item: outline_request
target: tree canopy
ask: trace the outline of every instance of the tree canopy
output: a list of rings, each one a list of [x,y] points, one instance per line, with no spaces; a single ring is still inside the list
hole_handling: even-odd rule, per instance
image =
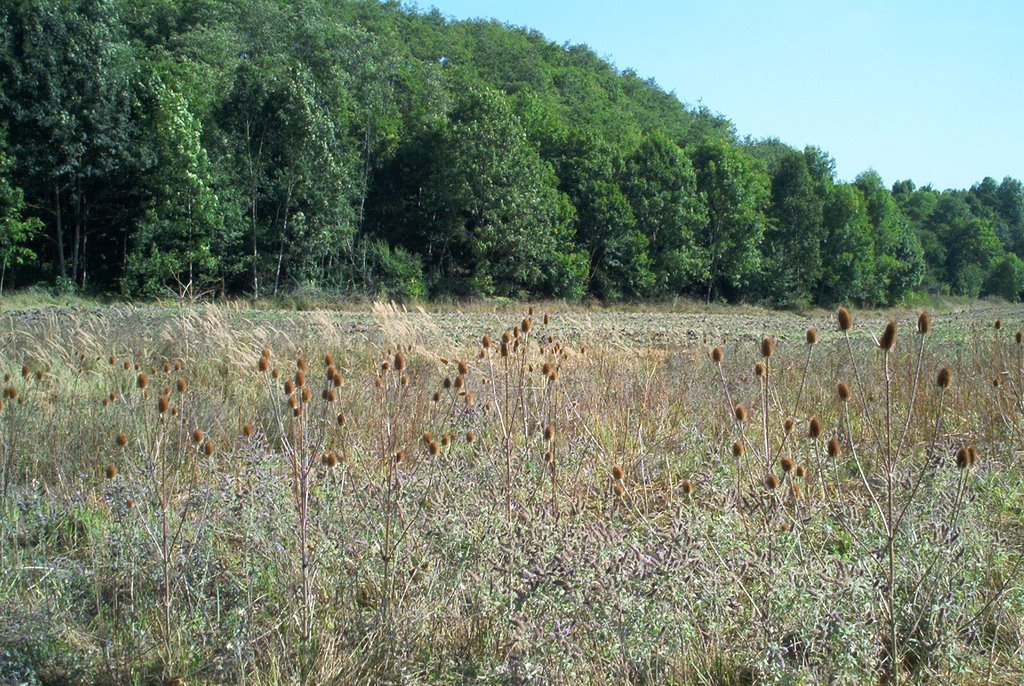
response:
[[[832,158],[819,148],[795,149],[777,140],[740,139],[727,117],[690,106],[630,70],[619,70],[584,45],[557,45],[534,31],[490,21],[459,21],[378,0],[17,0],[0,8],[0,288],[36,284],[143,296],[217,294],[262,296],[300,289],[401,298],[478,296],[637,299],[686,297],[794,307],[814,303],[893,304],[918,291],[1019,299],[1024,278],[1024,185],[1016,179],[984,179],[970,189],[939,191],[901,179],[889,187],[870,169],[849,183],[836,178]]]

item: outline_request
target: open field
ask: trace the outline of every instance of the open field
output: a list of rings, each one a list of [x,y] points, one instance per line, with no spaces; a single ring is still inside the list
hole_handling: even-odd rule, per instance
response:
[[[834,311],[807,316],[754,310],[679,313],[605,312],[557,308],[414,312],[381,305],[355,312],[247,310],[240,306],[174,308],[117,306],[7,309],[0,314],[0,374],[5,374],[0,438],[0,684],[603,684],[1020,683],[1024,674],[1024,349],[1015,334],[1024,324],[1024,308],[993,304],[939,313],[924,323],[915,312],[853,313],[850,331],[839,331]]]

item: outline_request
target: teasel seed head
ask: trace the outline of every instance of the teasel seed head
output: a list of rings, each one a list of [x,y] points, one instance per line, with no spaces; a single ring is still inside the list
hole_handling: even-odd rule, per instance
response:
[[[294,381],[290,380],[285,380],[284,387],[283,386],[285,394],[290,396],[290,395],[294,394],[296,387]]]
[[[260,357],[258,361],[257,367],[259,372],[266,372],[269,368],[269,359],[265,357]]]
[[[806,329],[806,341],[807,345],[812,346],[818,344],[819,337],[818,330],[813,326]]]
[[[475,442],[475,435],[473,431],[468,429],[465,435],[466,441],[471,444]]]
[[[489,335],[484,335],[481,340],[481,344],[484,349],[491,349],[493,342]]]
[[[332,354],[326,353],[324,359],[324,365],[329,368],[334,366],[334,359]]]
[[[554,438],[554,430],[551,425],[547,425],[544,430],[544,441],[549,442]]]
[[[549,449],[545,452],[544,457],[545,463],[550,466],[553,466],[554,460],[554,455],[553,451]]]
[[[897,323],[893,320],[887,324],[879,341],[879,346],[883,351],[890,352],[895,347],[897,338]]]
[[[467,391],[465,395],[465,403],[467,406],[473,404],[475,397],[473,392]]]
[[[711,358],[715,363],[720,364],[724,359],[724,350],[719,346],[717,346],[712,349],[711,354]]]
[[[457,367],[459,375],[463,376],[469,373],[469,367],[467,362],[463,360],[459,360],[457,363]]]
[[[765,487],[769,490],[774,490],[780,485],[780,481],[778,477],[774,474],[770,474],[765,480]]]
[[[690,480],[684,480],[681,485],[682,490],[684,495],[688,497],[692,495],[694,491],[694,486]]]
[[[204,439],[204,434],[202,430],[197,427],[193,432],[192,436],[193,440],[197,445],[202,443]]]
[[[407,375],[403,374],[400,378],[400,382],[402,386],[408,386],[410,383],[410,377]]]
[[[844,307],[840,307],[837,312],[837,321],[839,330],[846,332],[851,331],[853,324],[852,314]]]
[[[451,388],[452,386],[452,380],[447,377],[443,380],[442,384],[443,388],[447,390]]]
[[[952,369],[948,366],[943,366],[939,371],[937,377],[937,385],[942,389],[946,389],[951,385],[952,375]]]
[[[775,349],[775,342],[771,337],[766,337],[762,339],[760,346],[760,350],[762,357],[767,358],[771,357],[774,353]]]
[[[307,369],[307,363],[305,357],[300,357],[296,362],[296,368],[304,373]]]
[[[312,393],[309,388],[304,386],[301,394],[303,403],[308,403],[312,397]]]
[[[465,385],[465,377],[460,374],[455,378],[454,382],[454,386],[457,390],[462,389]]]
[[[812,439],[816,439],[820,437],[823,430],[821,422],[817,417],[812,417],[809,423],[808,432],[808,437]]]
[[[796,421],[792,418],[787,418],[783,423],[783,427],[784,431],[787,435],[791,433],[795,427]]]
[[[297,404],[292,407],[293,417],[297,418],[301,417],[303,413],[303,407]]]
[[[745,453],[745,445],[740,441],[735,441],[732,446],[732,455],[737,458],[743,457]]]
[[[204,445],[204,453],[208,456],[212,456],[214,452],[215,448],[214,444],[211,441],[207,440]]]
[[[106,479],[110,480],[114,479],[117,475],[117,467],[111,463],[106,465],[105,470],[105,475]]]
[[[247,438],[251,438],[254,433],[253,425],[250,423],[246,423],[243,427],[242,434]]]
[[[841,443],[837,437],[832,437],[828,442],[827,449],[829,457],[835,458],[840,457],[842,453]]]
[[[179,394],[183,394],[188,390],[187,382],[183,379],[179,378],[176,383],[176,388]]]
[[[612,469],[612,476],[615,481],[622,481],[624,476],[624,472],[621,466],[615,465]]]
[[[509,348],[508,343],[503,341],[500,346],[500,356],[503,358],[508,357],[509,353]]]
[[[306,376],[304,370],[299,369],[295,373],[294,377],[295,385],[299,388],[304,388],[306,385]]]
[[[117,357],[114,355],[110,355],[108,359],[109,364],[113,366],[114,365],[116,365],[117,361]]]
[[[42,381],[45,377],[45,371],[41,370],[37,370],[35,373],[35,377],[37,381]]]
[[[796,477],[805,478],[807,474],[807,469],[805,465],[802,464],[797,466],[794,473]]]
[[[968,449],[965,447],[961,447],[956,454],[956,464],[959,469],[963,470],[970,466],[970,459]]]
[[[119,447],[123,447],[127,445],[128,439],[126,433],[122,431],[123,432],[119,432],[116,438],[116,442]]]
[[[736,420],[740,422],[745,422],[747,418],[747,410],[745,406],[741,405],[737,405],[734,409],[734,415]]]
[[[840,382],[837,386],[837,393],[839,398],[842,402],[846,402],[850,400],[851,394],[851,390],[848,384],[844,382]]]
[[[30,368],[26,365],[23,365],[21,369],[21,375],[23,378],[27,378],[30,376],[31,372]]]
[[[168,411],[169,407],[169,399],[165,396],[161,395],[158,399],[158,410],[160,414],[164,414]]]
[[[394,355],[393,362],[393,367],[396,371],[401,372],[406,368],[406,359],[404,354],[400,351]]]
[[[280,369],[276,368],[274,368],[271,373],[271,377],[276,380],[280,378],[281,374],[281,373]]]
[[[435,392],[432,398],[435,403],[439,402],[441,400],[441,396],[440,392]]]
[[[145,389],[148,385],[148,375],[144,372],[140,372],[137,376],[137,387],[141,389]]]
[[[625,490],[623,484],[620,482],[616,482],[613,489],[616,497],[621,498],[624,496]]]
[[[767,368],[763,362],[757,362],[755,365],[755,375],[759,378],[763,378],[767,372]]]
[[[996,319],[994,323],[994,327],[996,331],[998,331],[1002,328],[1002,324],[1001,319]]]
[[[430,455],[434,456],[438,455],[440,451],[440,447],[439,443],[435,441],[432,441],[428,444],[428,448]]]
[[[337,421],[338,426],[342,428],[345,427],[347,421],[344,413],[339,413],[336,418],[336,423]]]
[[[532,329],[532,317],[527,317],[522,320],[520,327],[520,330],[524,333],[529,333]]]
[[[927,311],[922,311],[918,317],[917,330],[920,335],[925,335],[931,332],[932,326],[932,321],[930,313]]]
[[[787,473],[791,472],[794,468],[795,464],[793,460],[790,456],[784,456],[780,461],[780,465],[783,472]]]

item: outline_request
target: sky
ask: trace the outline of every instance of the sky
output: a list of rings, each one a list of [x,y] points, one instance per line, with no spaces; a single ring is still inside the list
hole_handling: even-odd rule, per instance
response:
[[[485,18],[538,30],[554,43],[586,44],[621,70],[632,69],[690,105],[703,105],[730,118],[741,136],[775,137],[794,147],[819,146],[835,158],[838,178],[849,180],[871,167],[888,183],[909,178],[919,186],[931,183],[936,189],[967,188],[987,176],[1024,178],[1024,0],[859,0],[674,0],[515,0],[419,0],[422,11],[434,7],[452,19]]]

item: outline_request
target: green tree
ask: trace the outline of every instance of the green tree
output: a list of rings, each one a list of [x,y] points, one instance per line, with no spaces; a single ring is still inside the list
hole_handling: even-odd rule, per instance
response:
[[[665,136],[652,133],[646,137],[640,146],[626,161],[622,176],[622,187],[640,231],[647,239],[654,281],[652,293],[659,296],[676,295],[694,291],[709,278],[709,262],[707,253],[699,244],[698,235],[707,222],[707,215],[697,192],[696,174],[690,161],[679,147]]]
[[[884,185],[877,172],[867,171],[856,178],[855,184],[864,196],[867,212],[872,228],[875,265],[871,286],[865,295],[869,302],[881,304],[895,304],[907,296],[922,283],[925,272],[924,259],[920,241],[913,228],[903,215],[891,193]]]
[[[37,218],[24,216],[25,205],[23,191],[11,183],[10,174],[13,168],[13,160],[5,151],[5,136],[0,130],[0,295],[2,295],[9,267],[21,265],[36,259],[36,254],[29,246],[34,237],[42,228],[42,223]]]
[[[705,284],[705,293],[708,300],[717,297],[735,297],[749,293],[747,289],[760,268],[760,247],[766,221],[763,212],[768,200],[768,178],[753,161],[723,139],[707,140],[690,153],[696,173],[698,196],[702,205],[707,208],[708,217],[701,233],[699,245],[706,254],[708,261],[708,277]]]

